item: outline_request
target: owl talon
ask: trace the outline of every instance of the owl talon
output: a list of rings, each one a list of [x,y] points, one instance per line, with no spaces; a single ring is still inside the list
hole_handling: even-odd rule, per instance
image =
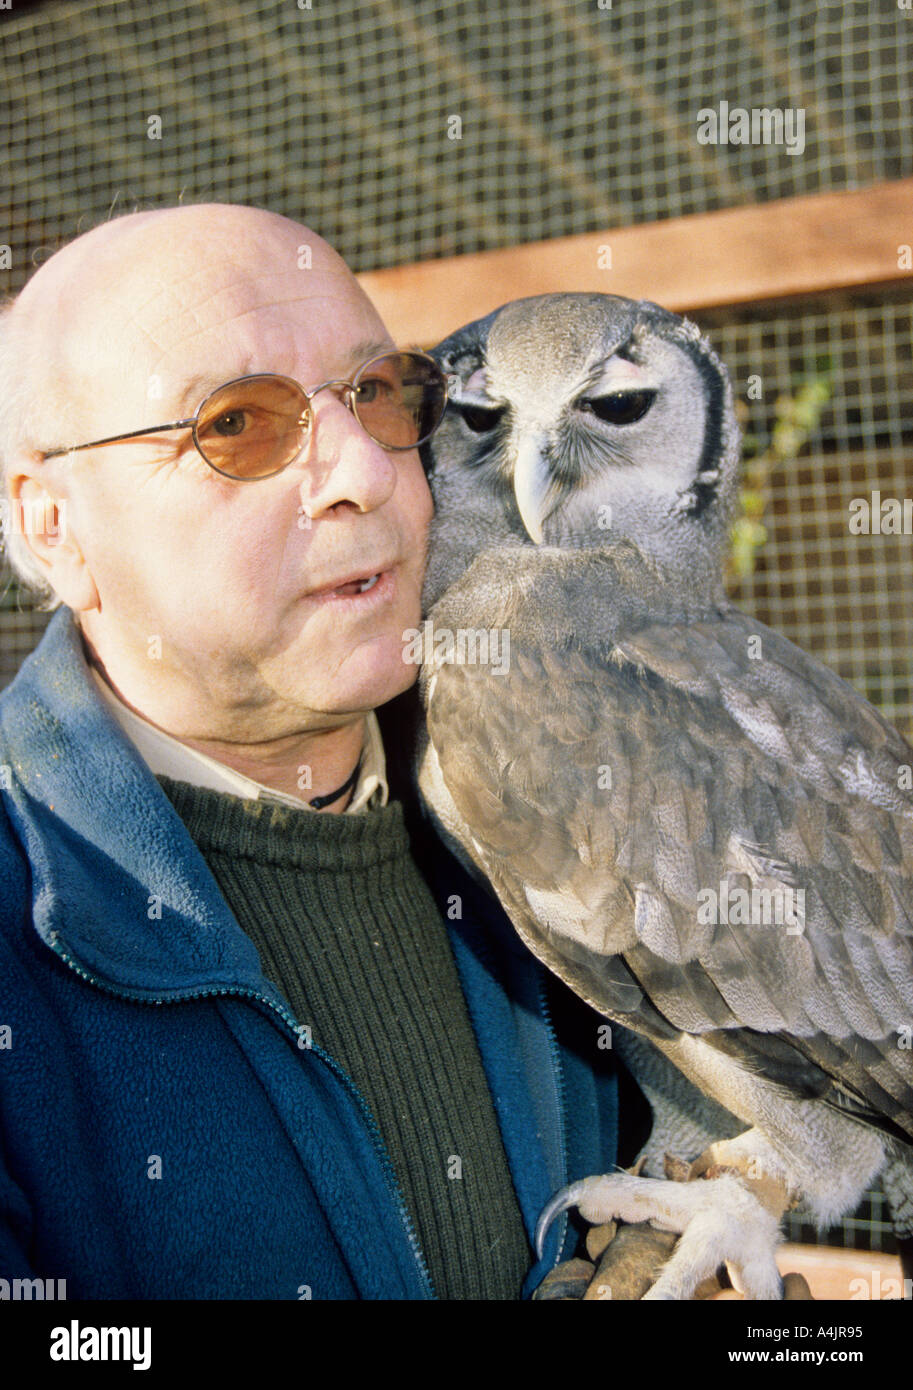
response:
[[[726,1263],[734,1286],[748,1299],[780,1300],[784,1290],[774,1255],[779,1239],[779,1221],[733,1173],[724,1171],[721,1176],[705,1182],[684,1183],[619,1174],[587,1178],[562,1189],[548,1203],[537,1225],[536,1244],[540,1256],[545,1233],[556,1214],[576,1204],[587,1221],[596,1223],[616,1219],[632,1224],[648,1221],[660,1229],[677,1232],[681,1236],[653,1286],[644,1296],[647,1300],[690,1300],[699,1284]]]
[[[535,1248],[538,1259],[542,1258],[546,1236],[552,1223],[558,1215],[574,1206],[578,1206],[584,1197],[586,1184],[600,1180],[589,1178],[566,1186],[558,1191],[550,1200],[542,1212],[538,1220],[535,1235]]]

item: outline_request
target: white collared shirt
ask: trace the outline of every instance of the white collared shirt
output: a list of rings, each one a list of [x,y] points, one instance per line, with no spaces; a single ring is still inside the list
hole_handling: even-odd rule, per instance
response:
[[[300,798],[266,786],[184,743],[155,726],[127,706],[106,682],[95,666],[89,667],[99,693],[113,716],[153,773],[175,780],[248,799],[270,800],[299,809],[312,810],[304,792]],[[373,801],[382,806],[387,804],[389,792],[383,743],[375,711],[369,711],[365,718],[365,737],[359,776],[345,814],[365,812]]]

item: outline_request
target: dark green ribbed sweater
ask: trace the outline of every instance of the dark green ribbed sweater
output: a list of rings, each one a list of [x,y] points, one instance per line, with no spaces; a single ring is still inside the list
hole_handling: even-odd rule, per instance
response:
[[[438,1296],[447,1299],[516,1299],[532,1259],[483,1067],[454,962],[445,924],[413,858],[399,801],[358,815],[322,813],[237,797],[157,777],[208,864],[232,912],[259,952],[264,974],[282,991],[298,1021],[311,1027],[311,1038],[346,1070],[370,1105],[392,1161]]]

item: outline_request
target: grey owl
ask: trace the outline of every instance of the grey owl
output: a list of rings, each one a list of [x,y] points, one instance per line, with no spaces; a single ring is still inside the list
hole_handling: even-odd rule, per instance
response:
[[[713,1182],[673,1183],[649,1176],[595,1175],[558,1194],[539,1223],[574,1204],[588,1221],[649,1219],[682,1235],[648,1298],[684,1298],[724,1261],[746,1297],[781,1297],[775,1254],[783,1209],[799,1204],[823,1227],[855,1207],[867,1186],[883,1171],[901,1235],[913,1232],[913,796],[908,788],[913,749],[851,686],[725,599],[720,573],[737,489],[739,439],[728,373],[694,325],[650,303],[594,294],[564,294],[516,301],[447,338],[433,353],[451,376],[451,403],[424,456],[435,501],[426,590],[426,641],[420,687],[427,725],[418,761],[421,795],[445,838],[491,885],[526,945],[596,1010],[635,1036],[634,1061],[665,1058],[708,1099],[695,1132],[719,1131],[705,1161],[719,1165]]]

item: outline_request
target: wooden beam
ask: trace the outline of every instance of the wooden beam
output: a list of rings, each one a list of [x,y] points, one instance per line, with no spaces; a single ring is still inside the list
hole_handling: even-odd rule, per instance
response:
[[[898,1300],[905,1296],[902,1267],[898,1257],[880,1252],[833,1247],[784,1244],[777,1248],[776,1261],[781,1274],[800,1273],[806,1278],[814,1300]],[[729,1289],[712,1297],[717,1300],[738,1300],[741,1296]]]
[[[850,191],[805,196],[434,261],[424,262],[362,274],[359,278],[397,342],[433,345],[453,330],[515,298],[559,291],[597,291],[651,299],[678,312],[904,281],[913,285],[913,271],[899,267],[898,246],[913,243],[913,177]]]

